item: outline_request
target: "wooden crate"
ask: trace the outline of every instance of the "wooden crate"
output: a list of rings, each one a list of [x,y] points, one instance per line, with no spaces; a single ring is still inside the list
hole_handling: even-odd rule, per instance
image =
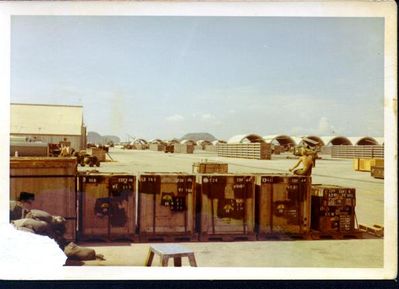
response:
[[[312,202],[311,229],[324,233],[343,232],[351,232],[355,231],[355,217],[356,195],[356,190],[352,188],[330,185],[313,185],[311,193],[312,195],[311,203]]]
[[[76,158],[62,158],[40,157],[10,157],[10,199],[14,200],[18,198],[20,192],[24,191],[33,192],[35,195],[35,200],[33,204],[33,208],[43,210],[53,215],[63,216],[67,220],[66,225],[66,232],[64,236],[68,241],[74,241],[76,238],[76,223],[77,219],[76,202],[76,185],[77,163]]]
[[[221,240],[231,240],[226,238],[245,238],[249,236],[255,236],[254,194],[255,190],[254,181],[254,177],[249,175],[215,174],[202,174],[197,176],[197,180],[199,192],[197,201],[198,209],[198,220],[199,236],[201,241],[206,241],[213,237],[223,238]]]
[[[165,147],[165,145],[163,144],[157,144],[153,143],[155,144],[149,144],[149,150],[154,151],[164,151]]]
[[[190,144],[175,144],[173,145],[174,149],[174,153],[180,153],[193,154],[194,150],[194,145]]]
[[[217,152],[217,146],[215,145],[205,145],[205,146],[204,150],[208,152]]]
[[[135,185],[136,187],[136,177],[132,175],[123,173],[94,173],[86,172],[79,174],[79,232],[78,236],[79,240],[94,240],[98,239],[111,241],[123,239],[130,240],[135,240],[136,206]]]
[[[333,145],[331,148],[331,156],[334,158],[350,158],[350,159],[354,158],[369,159],[373,158],[384,159],[384,145],[354,145],[356,146],[350,145]]]
[[[134,149],[139,150],[145,150],[149,148],[149,146],[150,145],[146,144],[137,143],[133,145]]]
[[[49,148],[47,143],[43,143],[25,142],[27,143],[15,142],[16,143],[11,142],[10,145],[10,156],[29,157],[48,157],[49,155]]]
[[[375,178],[382,179],[384,179],[384,166],[372,166],[371,169],[371,176]]]
[[[243,144],[217,144],[217,152],[218,156],[227,157],[241,158],[254,159],[271,159],[271,144],[265,143],[255,143]]]
[[[97,157],[98,161],[103,162],[107,161],[106,160],[106,151],[104,149],[95,147],[91,147],[93,148],[88,149],[88,153],[93,156]]]
[[[138,219],[140,240],[147,241],[162,239],[168,240],[168,237],[181,238],[185,237],[191,240],[195,233],[195,178],[193,175],[180,173],[146,173],[139,176],[138,205]]]
[[[360,164],[359,160],[361,159],[357,158],[355,158],[352,160],[353,166],[353,170],[355,171],[359,171],[359,162]]]
[[[311,177],[303,176],[296,176],[285,174],[260,174],[256,176],[256,220],[258,236],[261,239],[273,234],[305,234],[309,232],[310,228],[310,197]]]
[[[221,174],[226,173],[228,173],[228,165],[227,163],[209,162],[200,162],[198,163],[194,163],[193,166],[193,172],[200,173],[200,174],[217,173]]]
[[[371,167],[375,166],[379,167],[383,167],[384,165],[384,159],[372,159],[368,158],[368,159],[357,158],[353,160],[353,167],[355,171],[358,171],[371,172]]]

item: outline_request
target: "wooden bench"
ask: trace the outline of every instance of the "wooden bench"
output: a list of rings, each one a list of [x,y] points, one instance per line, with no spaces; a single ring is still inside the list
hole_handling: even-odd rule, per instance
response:
[[[192,250],[179,245],[173,244],[158,244],[156,245],[151,245],[149,251],[148,256],[146,262],[146,266],[151,266],[155,254],[160,255],[161,266],[165,267],[168,266],[168,261],[171,256],[174,260],[174,267],[181,267],[181,257],[188,257],[189,262],[191,267],[197,267],[195,258],[194,253]]]

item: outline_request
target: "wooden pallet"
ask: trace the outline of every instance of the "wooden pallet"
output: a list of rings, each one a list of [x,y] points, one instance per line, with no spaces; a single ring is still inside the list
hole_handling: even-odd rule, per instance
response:
[[[241,234],[211,234],[203,233],[199,235],[199,241],[203,242],[214,241],[230,242],[235,241],[256,241],[256,235],[255,233]]]
[[[374,224],[373,226],[369,226],[361,224],[359,224],[359,230],[366,233],[370,234],[374,236],[382,238],[384,235],[384,228],[383,226]]]
[[[164,243],[169,242],[187,242],[198,241],[198,234],[150,234],[146,234],[140,233],[139,238],[140,242],[146,243],[155,242],[160,242]]]
[[[323,232],[317,231],[313,231],[310,233],[311,239],[315,240],[328,239],[338,240],[349,239],[363,239],[363,232],[359,230],[352,230],[354,231],[343,232],[335,231]]]
[[[78,239],[77,237],[78,242],[110,242],[109,237],[108,239],[108,234],[87,235],[83,234],[78,234]]]
[[[101,234],[97,235],[82,235],[78,237],[78,241],[80,242],[84,241],[85,242],[117,242],[121,241],[138,242],[139,240],[137,235],[129,235],[131,236],[123,235],[113,235],[109,236],[108,234]]]
[[[278,233],[272,232],[274,233],[259,233],[257,237],[258,240],[263,241],[274,240],[283,241],[302,240],[308,240],[312,239],[310,233]]]

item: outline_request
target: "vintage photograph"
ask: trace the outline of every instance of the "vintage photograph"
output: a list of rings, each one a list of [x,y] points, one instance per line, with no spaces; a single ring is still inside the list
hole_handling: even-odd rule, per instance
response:
[[[146,3],[127,3],[126,10],[118,8],[115,13],[105,13],[95,5],[66,12],[9,13],[9,98],[5,101],[9,111],[9,129],[2,156],[8,158],[3,190],[2,229],[8,236],[0,251],[0,263],[8,262],[11,266],[35,267],[39,262],[54,269],[66,270],[82,268],[81,272],[116,267],[150,272],[158,267],[185,267],[193,277],[200,268],[252,268],[259,273],[280,268],[294,273],[307,268],[308,277],[349,276],[362,279],[369,274],[389,279],[396,268],[395,235],[391,228],[385,228],[397,206],[386,205],[396,200],[397,174],[392,175],[397,123],[392,122],[393,78],[392,42],[386,39],[392,19],[384,17],[389,3],[375,3],[374,10],[360,5],[357,14],[333,5],[312,13],[314,7],[297,1],[298,13],[283,13],[270,3],[245,3],[244,13],[236,13],[241,3],[230,3],[233,12],[221,13],[216,3],[203,3],[207,9],[197,10],[186,3],[169,3],[167,12],[154,12],[150,1]],[[330,268],[331,273],[323,273],[319,268]],[[394,255],[387,259],[387,249]],[[274,278],[264,273],[262,278]]]

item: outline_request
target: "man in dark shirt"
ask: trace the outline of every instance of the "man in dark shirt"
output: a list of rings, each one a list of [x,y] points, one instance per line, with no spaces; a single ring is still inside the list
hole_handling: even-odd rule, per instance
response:
[[[32,204],[34,200],[34,193],[25,192],[21,192],[17,201],[13,200],[10,201],[10,221],[16,220],[20,219],[25,218],[26,214],[29,212],[32,207]]]

